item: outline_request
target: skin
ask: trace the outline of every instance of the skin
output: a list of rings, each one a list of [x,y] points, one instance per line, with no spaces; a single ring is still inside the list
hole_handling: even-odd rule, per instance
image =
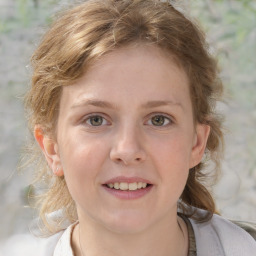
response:
[[[84,76],[71,86],[63,88],[63,93],[61,98],[56,139],[43,134],[40,126],[35,127],[35,136],[39,143],[52,170],[58,169],[57,175],[64,175],[71,195],[77,206],[79,222],[74,231],[72,242],[75,255],[81,255],[79,241],[79,231],[82,248],[87,256],[95,255],[141,255],[154,256],[187,255],[188,249],[188,240],[186,226],[177,216],[177,202],[185,186],[190,169],[200,162],[204,152],[210,128],[205,125],[194,123],[189,88],[189,82],[184,70],[177,66],[171,57],[155,46],[142,45],[131,46],[118,49],[104,56],[89,69]],[[136,177],[148,180],[152,186],[151,190],[142,197],[131,200],[120,199],[114,196],[105,189],[103,185],[108,180],[119,176]],[[95,119],[99,125],[95,127]]]

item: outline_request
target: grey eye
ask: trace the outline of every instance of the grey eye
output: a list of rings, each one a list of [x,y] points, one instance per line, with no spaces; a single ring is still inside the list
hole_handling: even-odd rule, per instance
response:
[[[91,117],[86,121],[89,122],[90,125],[95,126],[99,126],[103,124],[103,117],[99,116],[93,116]]]
[[[157,126],[161,126],[166,125],[170,123],[170,120],[166,117],[162,115],[156,115],[152,117],[151,120],[152,125]]]

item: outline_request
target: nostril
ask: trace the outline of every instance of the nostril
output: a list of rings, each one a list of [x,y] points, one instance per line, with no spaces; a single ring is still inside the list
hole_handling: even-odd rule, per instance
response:
[[[136,164],[138,164],[142,162],[146,159],[146,153],[141,150],[131,150],[125,149],[127,150],[112,150],[110,153],[110,159],[115,162],[121,164],[121,163],[125,165]]]

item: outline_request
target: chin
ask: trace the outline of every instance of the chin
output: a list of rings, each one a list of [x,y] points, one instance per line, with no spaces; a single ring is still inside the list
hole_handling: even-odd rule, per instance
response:
[[[139,233],[146,229],[150,224],[148,219],[143,216],[139,216],[139,214],[127,215],[129,214],[123,214],[125,215],[117,216],[112,216],[112,218],[106,223],[105,221],[105,227],[109,230],[116,233],[121,234],[132,234]]]

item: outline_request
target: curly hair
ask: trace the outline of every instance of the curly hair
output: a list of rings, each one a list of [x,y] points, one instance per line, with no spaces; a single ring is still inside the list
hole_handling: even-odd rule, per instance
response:
[[[42,126],[44,133],[56,136],[55,132],[59,109],[59,105],[63,87],[68,86],[85,74],[87,69],[102,56],[118,48],[137,42],[152,44],[171,54],[184,69],[189,79],[190,85],[190,90],[194,119],[196,123],[206,124],[210,126],[210,133],[203,160],[197,166],[190,170],[188,179],[184,190],[179,201],[179,206],[185,215],[203,222],[216,211],[215,203],[207,186],[207,178],[212,181],[217,177],[223,146],[223,135],[220,116],[215,112],[215,106],[222,94],[223,87],[218,75],[217,61],[211,56],[203,33],[197,24],[173,7],[169,1],[149,0],[89,0],[63,12],[58,16],[42,39],[31,60],[33,71],[30,88],[26,95],[25,104],[29,127],[32,134],[36,124]],[[40,216],[44,224],[51,233],[57,232],[59,226],[52,222],[47,217],[50,213],[60,210],[64,212],[58,219],[57,224],[68,219],[71,223],[77,220],[77,216],[75,204],[68,191],[64,177],[55,177],[50,170],[37,143],[33,140],[29,153],[29,157],[34,166],[37,178],[35,182],[44,183],[46,187],[46,193],[42,193],[39,199]],[[199,218],[194,211],[195,207],[208,210],[209,216]],[[203,165],[209,162],[214,163],[214,167],[209,176],[204,170]]]

